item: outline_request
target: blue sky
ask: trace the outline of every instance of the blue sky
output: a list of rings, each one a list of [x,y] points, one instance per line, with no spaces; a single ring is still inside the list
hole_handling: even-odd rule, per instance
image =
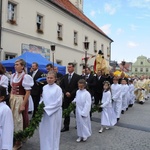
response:
[[[120,62],[123,60],[128,61],[135,62],[136,58],[141,55],[145,56],[150,59],[150,0],[84,0],[84,14],[88,17],[114,41],[112,44],[112,54],[111,58],[112,60],[116,60]]]

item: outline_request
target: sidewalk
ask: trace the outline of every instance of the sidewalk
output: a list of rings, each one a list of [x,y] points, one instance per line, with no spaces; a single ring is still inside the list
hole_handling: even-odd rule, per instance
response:
[[[100,128],[100,123],[99,117],[100,119],[100,114],[98,113],[94,113],[93,115],[92,128],[92,135],[86,142],[76,143],[77,135],[75,127],[75,119],[73,116],[71,119],[70,131],[62,133],[61,134],[60,150],[150,150],[150,100],[143,105],[137,104],[135,104],[133,108],[129,108],[129,110],[123,115],[122,115],[120,120],[118,124],[113,128],[109,130],[105,130],[102,134],[98,133],[98,132]],[[30,139],[24,144],[23,145],[22,150],[40,150],[38,131],[36,131],[33,137]]]

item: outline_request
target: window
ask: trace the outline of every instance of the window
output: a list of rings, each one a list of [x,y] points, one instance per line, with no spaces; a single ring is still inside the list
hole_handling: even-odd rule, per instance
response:
[[[137,68],[135,68],[135,72],[137,72]]]
[[[39,33],[43,33],[43,16],[38,14],[37,15],[37,23],[36,21],[37,27],[37,32]]]
[[[97,52],[97,43],[98,42],[94,41],[94,52]]]
[[[86,35],[85,37],[85,42],[89,41],[88,40],[88,37]]]
[[[16,54],[6,53],[5,56],[5,60],[8,60],[16,57]]]
[[[59,40],[62,40],[63,35],[62,34],[63,27],[62,24],[58,24],[57,35]]]
[[[17,5],[13,3],[8,1],[8,22],[12,24],[16,24],[16,22],[17,16],[16,18]]]
[[[77,45],[78,43],[78,32],[74,31],[74,44]]]
[[[149,70],[150,69],[146,68],[146,72],[149,72]]]
[[[143,65],[143,62],[141,62],[141,65]]]
[[[62,65],[62,61],[60,60],[56,60],[56,62],[57,64]]]
[[[107,56],[110,57],[110,51],[108,46],[107,49]]]
[[[104,54],[104,46],[105,45],[101,44],[101,50]]]
[[[141,67],[140,72],[143,72],[143,68],[142,69]]]

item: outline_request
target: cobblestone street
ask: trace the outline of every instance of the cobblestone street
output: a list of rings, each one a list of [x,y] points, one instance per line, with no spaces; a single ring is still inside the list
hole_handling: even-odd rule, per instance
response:
[[[75,127],[75,118],[73,117],[72,116],[71,121],[70,129],[69,131],[61,134],[61,137],[60,150],[150,150],[150,100],[146,101],[144,105],[137,104],[137,103],[131,108],[123,115],[122,115],[120,120],[118,124],[110,130],[105,130],[102,134],[98,133],[100,126],[100,114],[98,113],[93,113],[92,130],[93,134],[92,135],[86,142],[76,143],[77,135]],[[36,131],[33,137],[23,144],[22,150],[40,150],[38,131]]]

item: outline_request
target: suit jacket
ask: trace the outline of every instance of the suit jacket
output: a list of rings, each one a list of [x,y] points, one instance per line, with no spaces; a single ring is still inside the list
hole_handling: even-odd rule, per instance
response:
[[[37,79],[42,77],[43,72],[42,74],[42,72],[38,70],[34,76],[33,78],[34,82],[34,84],[31,91],[31,95],[40,95],[42,92],[42,86],[36,82]],[[32,77],[33,72],[31,72],[30,74]]]
[[[87,79],[86,78],[86,74],[85,76],[81,76],[82,79],[86,80],[87,84],[87,89],[90,93],[92,96],[94,91],[93,91],[95,84],[94,77],[91,73]]]
[[[61,87],[64,94],[64,100],[67,99],[71,102],[75,97],[76,96],[76,92],[78,89],[78,82],[80,78],[81,77],[77,74],[75,72],[72,76],[70,83],[68,83],[68,74],[64,75],[61,81],[60,86]],[[71,95],[71,97],[67,98],[69,97],[66,97],[66,92],[69,92]]]
[[[105,78],[101,76],[99,80],[98,77],[99,76],[94,76],[95,85],[94,88],[94,92],[98,93],[102,93],[103,91],[103,83],[105,80]]]

